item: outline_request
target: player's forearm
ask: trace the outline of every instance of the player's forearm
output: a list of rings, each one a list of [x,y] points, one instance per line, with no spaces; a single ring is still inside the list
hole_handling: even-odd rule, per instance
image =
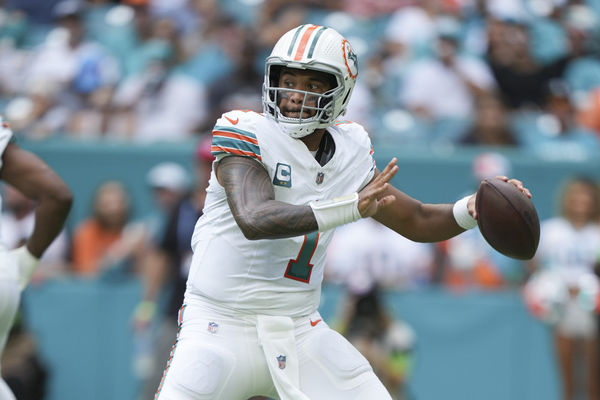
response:
[[[45,195],[41,197],[35,211],[35,224],[33,232],[27,243],[27,247],[31,254],[39,258],[57,236],[61,230],[68,215],[72,202],[72,197],[71,193],[68,189],[64,192],[56,195]]]
[[[229,206],[236,221],[246,238],[251,240],[262,239],[272,239],[297,236],[316,231],[318,227],[314,214],[310,206],[298,206],[274,200],[275,196],[269,176],[263,166],[259,163],[246,157],[229,156],[220,161],[216,171],[219,181],[226,191]]]
[[[237,222],[246,238],[251,240],[262,239],[271,239],[298,236],[313,232],[318,230],[318,226],[312,210],[309,206],[300,206],[292,205],[277,201],[271,200],[258,205],[252,209],[247,209],[238,213],[234,213]]]
[[[377,213],[374,218],[391,229],[411,240],[418,242],[436,242],[446,240],[459,234],[465,231],[456,222],[453,215],[452,208],[453,204],[424,204],[415,202],[407,213],[406,208],[402,208],[394,207],[394,203]]]

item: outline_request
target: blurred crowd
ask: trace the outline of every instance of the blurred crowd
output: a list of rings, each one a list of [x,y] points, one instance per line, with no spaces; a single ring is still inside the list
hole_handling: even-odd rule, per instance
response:
[[[63,275],[94,279],[134,276],[142,282],[142,297],[131,318],[138,345],[135,352],[133,369],[145,384],[140,390],[140,398],[151,398],[176,333],[176,315],[181,302],[189,265],[191,232],[201,212],[212,161],[208,135],[218,115],[234,108],[262,111],[261,94],[265,57],[281,34],[304,22],[332,26],[349,39],[359,57],[359,78],[345,118],[364,124],[376,146],[486,146],[472,164],[473,192],[482,178],[511,174],[510,162],[494,149],[523,148],[546,158],[580,160],[600,154],[600,0],[297,0],[3,0],[0,9],[0,109],[18,136],[31,141],[58,137],[82,140],[110,140],[137,143],[198,140],[192,172],[177,163],[159,163],[147,173],[148,194],[155,202],[156,212],[133,220],[130,193],[120,181],[108,181],[98,187],[87,218],[70,232],[64,231],[47,252],[33,282]],[[411,290],[438,285],[457,291],[520,288],[540,269],[579,271],[560,280],[573,300],[591,292],[579,284],[593,273],[600,253],[600,199],[597,182],[576,180],[580,185],[566,185],[557,204],[556,219],[542,225],[544,233],[554,228],[552,237],[543,235],[538,257],[528,264],[504,257],[490,248],[477,229],[438,244],[413,243],[366,219],[339,229],[330,250],[325,281],[346,288],[345,312],[339,317],[338,327],[369,359],[396,398],[404,398],[417,336],[410,326],[386,311],[380,296],[386,290]],[[549,315],[556,311],[534,295],[532,313],[557,326],[557,347],[568,390],[575,391],[567,359],[574,357],[572,342],[584,338],[588,355],[596,353],[596,303],[575,311],[575,317],[553,319]],[[9,247],[17,247],[32,232],[33,204],[9,186],[3,186],[2,237]],[[555,246],[552,238],[557,238],[570,246]],[[588,368],[598,374],[594,356]],[[591,388],[590,400],[597,397],[597,388]]]
[[[365,124],[375,143],[397,145],[482,145],[526,148],[548,157],[584,158],[600,149],[600,1],[596,0],[369,0],[286,1],[278,0],[4,0],[0,13],[0,106],[15,130],[27,138],[36,139],[59,136],[87,139],[106,138],[133,142],[179,141],[209,132],[216,117],[226,110],[239,108],[261,111],[261,89],[264,69],[263,60],[280,34],[304,22],[332,26],[349,39],[358,55],[360,75],[346,118]]]

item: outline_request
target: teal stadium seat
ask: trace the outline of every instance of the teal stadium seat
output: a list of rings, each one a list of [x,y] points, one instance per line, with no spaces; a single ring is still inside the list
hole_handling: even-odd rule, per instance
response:
[[[430,130],[427,122],[422,120],[403,109],[399,108],[390,108],[388,109],[377,109],[374,113],[372,124],[371,133],[372,139],[375,145],[380,146],[390,145],[403,146],[416,146],[421,147],[427,145],[431,137]]]
[[[461,138],[468,130],[471,126],[472,120],[468,118],[450,117],[442,118],[435,119],[432,123],[432,141],[441,144],[458,143]]]
[[[233,17],[236,21],[242,25],[249,27],[257,22],[260,10],[263,5],[263,0],[220,0],[219,5],[225,14]]]
[[[568,65],[565,71],[564,76],[570,90],[576,97],[588,93],[595,88],[600,87],[600,62],[596,56],[576,58]]]
[[[531,24],[530,29],[531,41],[530,48],[534,58],[543,64],[547,64],[564,56],[568,53],[568,42],[564,30],[559,23],[545,18],[537,18]]]
[[[28,28],[22,43],[22,47],[28,49],[34,48],[40,45],[45,41],[47,36],[51,30],[55,28],[55,27],[51,25],[31,24]]]
[[[208,86],[215,81],[231,72],[234,67],[233,61],[229,59],[226,53],[216,43],[206,48],[204,48],[190,59],[180,66],[181,72],[182,72],[194,77]]]

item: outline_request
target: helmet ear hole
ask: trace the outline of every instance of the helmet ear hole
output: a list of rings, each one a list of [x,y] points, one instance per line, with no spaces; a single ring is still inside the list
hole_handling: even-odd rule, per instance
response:
[[[282,67],[281,65],[271,65],[269,71],[269,87],[274,88],[278,87],[279,83],[279,79],[281,75]],[[275,106],[279,106],[278,105],[281,99],[279,90],[267,90],[268,95],[269,99],[273,102]]]
[[[279,82],[279,79],[281,74],[282,66],[280,65],[271,65],[269,72],[269,83],[270,87],[277,87]]]
[[[331,89],[329,90],[331,91],[335,90],[338,86],[338,82],[335,76],[331,74],[329,74],[328,82]]]

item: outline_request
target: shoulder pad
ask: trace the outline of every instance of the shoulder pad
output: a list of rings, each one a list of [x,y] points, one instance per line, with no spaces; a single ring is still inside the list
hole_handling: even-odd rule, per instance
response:
[[[239,110],[235,110],[223,114],[218,120],[212,132],[213,136],[211,151],[213,155],[219,159],[226,155],[237,155],[246,156],[261,160],[260,149],[255,131],[255,118],[261,115],[251,111]]]

